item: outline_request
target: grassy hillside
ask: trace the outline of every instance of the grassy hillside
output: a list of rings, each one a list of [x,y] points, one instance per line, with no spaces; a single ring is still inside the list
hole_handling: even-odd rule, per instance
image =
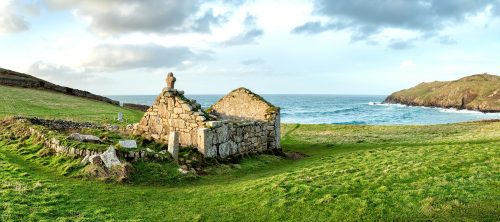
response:
[[[0,85],[27,88],[38,89],[42,89],[47,91],[56,92],[64,94],[71,95],[94,100],[101,101],[115,105],[119,105],[119,102],[105,97],[93,94],[89,92],[55,84],[35,77],[27,74],[21,73],[14,71],[0,68]]]
[[[392,94],[386,99],[386,102],[393,103],[397,103],[422,106],[432,106],[461,109],[478,110],[488,112],[500,112],[500,76],[485,74],[479,74],[465,77],[455,81],[422,83],[412,88],[399,91]]]
[[[331,125],[282,125],[284,150],[303,152],[309,156],[300,160],[287,160],[280,157],[262,155],[247,159],[239,163],[223,165],[211,171],[211,175],[185,180],[177,180],[177,173],[170,165],[154,164],[146,168],[136,163],[136,177],[128,184],[109,184],[70,177],[72,169],[78,167],[78,160],[60,157],[39,157],[37,153],[42,147],[29,141],[14,140],[0,131],[0,221],[39,220],[102,221],[106,220],[159,221],[279,221],[399,221],[429,220],[436,221],[498,221],[500,210],[500,122],[476,122],[468,123],[426,126],[353,126]],[[154,176],[161,179],[150,180]]]
[[[124,115],[125,124],[130,123],[138,122],[144,113],[124,108],[103,102],[73,96],[69,96],[64,94],[41,90],[3,86],[0,85],[0,117],[19,115],[33,117],[38,117],[54,119],[55,118],[60,119],[80,121],[87,121],[101,123],[116,123],[117,113],[121,111]]]

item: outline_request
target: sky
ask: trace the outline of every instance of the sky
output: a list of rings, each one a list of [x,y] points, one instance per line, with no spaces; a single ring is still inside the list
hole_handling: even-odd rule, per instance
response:
[[[30,74],[55,83],[104,95],[157,95],[165,85],[167,72],[173,72],[177,79],[176,88],[191,94],[223,94],[242,86],[262,94],[335,94],[384,95],[425,82],[457,79],[471,74],[484,73],[500,74],[500,0],[334,0],[134,0],[0,0],[0,67]]]

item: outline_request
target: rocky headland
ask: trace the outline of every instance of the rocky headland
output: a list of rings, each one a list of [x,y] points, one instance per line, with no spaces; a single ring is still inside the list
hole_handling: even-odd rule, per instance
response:
[[[500,112],[500,76],[488,74],[485,73],[468,76],[454,81],[437,81],[426,83],[421,83],[414,87],[393,93],[385,99],[384,103],[396,103],[415,106],[437,107],[473,110],[484,112]]]

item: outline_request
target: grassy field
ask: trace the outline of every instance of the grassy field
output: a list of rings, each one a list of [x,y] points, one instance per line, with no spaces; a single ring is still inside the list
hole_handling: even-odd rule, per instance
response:
[[[78,161],[62,157],[38,157],[37,152],[41,149],[40,145],[4,138],[0,141],[0,221],[35,220],[75,220],[86,221],[109,220],[158,221],[170,220],[191,221],[277,221],[287,220],[300,221],[379,220],[435,220],[440,221],[459,220],[498,221],[500,214],[500,134],[500,122],[479,122],[445,125],[408,127],[404,126],[346,126],[324,125],[283,125],[283,146],[285,150],[301,152],[309,156],[301,160],[287,160],[279,157],[264,155],[246,159],[239,163],[219,166],[208,176],[187,178],[180,176],[172,165],[150,163],[145,168],[144,163],[135,164],[138,170],[129,184],[111,184],[72,177],[72,169],[78,168]]]
[[[284,150],[300,152],[308,156],[299,160],[290,160],[275,156],[265,155],[254,156],[237,163],[214,166],[208,176],[181,175],[174,164],[138,162],[129,182],[124,184],[105,183],[100,181],[81,178],[79,174],[79,160],[63,156],[50,156],[40,157],[43,147],[31,139],[16,139],[0,129],[0,221],[244,221],[474,221],[498,221],[500,214],[500,123],[494,121],[425,126],[363,126],[286,124],[282,126],[282,145]],[[53,116],[57,113],[71,119],[81,111],[69,108],[59,112],[53,104],[47,104],[56,111],[44,111],[40,108],[19,107],[26,114]],[[77,117],[78,120],[89,121],[101,120],[97,111],[96,114]],[[106,106],[103,110],[111,115],[114,110]],[[5,110],[4,103],[0,103],[0,109]],[[11,115],[7,110],[2,115]]]
[[[124,124],[138,122],[143,114],[142,112],[124,108],[106,103],[58,93],[40,90],[11,87],[0,85],[0,118],[7,116],[21,115],[22,116],[47,118],[52,119],[56,118],[58,119],[104,123]],[[122,112],[124,116],[124,123],[118,123],[116,120],[118,112]]]

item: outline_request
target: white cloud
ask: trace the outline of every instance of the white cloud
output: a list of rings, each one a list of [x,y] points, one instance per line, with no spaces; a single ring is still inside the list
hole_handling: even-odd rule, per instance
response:
[[[15,2],[11,0],[3,0],[0,4],[0,33],[15,33],[27,30],[29,28],[29,24],[24,17],[20,14],[18,10],[19,6],[15,4],[20,1]]]
[[[187,47],[166,47],[159,45],[152,44],[136,45],[127,44],[125,45],[119,45],[105,44],[96,46],[91,52],[89,57],[83,62],[82,66],[97,71],[119,71],[131,69],[148,68],[182,68],[187,60],[189,60],[188,65],[192,65],[194,60],[198,61],[211,60],[211,52],[207,51],[201,51],[197,52]]]
[[[97,0],[44,0],[51,10],[74,10],[74,14],[85,19],[89,24],[92,31],[104,36],[132,33],[136,32],[151,33],[168,33],[191,32],[209,33],[212,26],[220,24],[225,21],[224,15],[215,15],[212,9],[203,9],[204,2],[200,0],[149,0],[145,1],[127,0],[111,0],[107,1]]]

